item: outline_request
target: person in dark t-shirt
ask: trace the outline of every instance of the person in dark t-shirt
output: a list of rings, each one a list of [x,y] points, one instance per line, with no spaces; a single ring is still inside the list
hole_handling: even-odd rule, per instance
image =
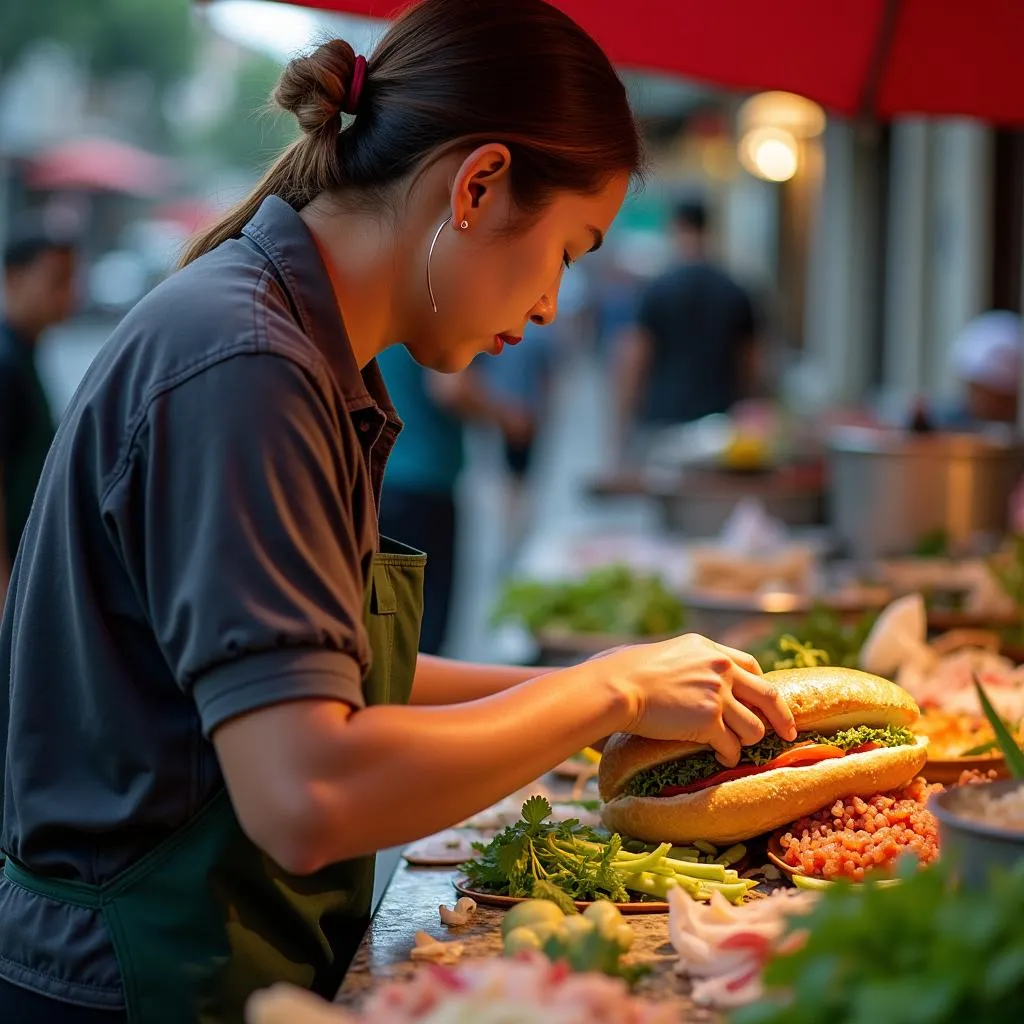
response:
[[[619,425],[623,439],[638,429],[642,431],[696,420],[708,415],[726,412],[751,389],[757,333],[753,303],[742,287],[709,260],[707,248],[707,214],[703,204],[690,200],[680,203],[675,211],[674,228],[678,259],[668,270],[651,282],[641,296],[634,330],[627,332],[620,344],[617,380]]]
[[[72,245],[33,228],[16,232],[4,247],[4,307],[0,322],[0,609],[3,604],[10,572],[42,469],[54,435],[53,416],[36,368],[37,341],[46,330],[67,318],[72,309],[75,265]]]

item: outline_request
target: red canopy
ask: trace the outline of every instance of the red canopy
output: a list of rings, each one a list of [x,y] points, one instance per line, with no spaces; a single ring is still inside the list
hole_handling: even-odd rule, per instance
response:
[[[621,66],[678,73],[696,79],[745,90],[780,89],[805,95],[840,113],[890,117],[901,114],[968,115],[1003,124],[1024,124],[1024,0],[675,0],[553,0],[600,41],[613,60]],[[407,0],[296,0],[302,6],[388,18],[407,5]]]
[[[106,138],[87,138],[66,142],[36,154],[28,161],[27,182],[33,188],[56,190],[78,190],[116,192],[146,197],[162,194],[174,176],[168,161],[125,143]]]

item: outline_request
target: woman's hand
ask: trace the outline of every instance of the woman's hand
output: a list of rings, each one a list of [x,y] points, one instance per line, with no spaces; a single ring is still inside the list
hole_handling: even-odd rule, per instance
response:
[[[719,644],[692,633],[667,641],[626,647],[601,656],[601,664],[632,701],[633,721],[628,731],[650,738],[683,740],[711,745],[722,763],[731,766],[738,762],[742,746],[752,745],[764,737],[766,721],[784,740],[796,739],[794,717],[773,686],[766,682],[755,659],[750,655]]]

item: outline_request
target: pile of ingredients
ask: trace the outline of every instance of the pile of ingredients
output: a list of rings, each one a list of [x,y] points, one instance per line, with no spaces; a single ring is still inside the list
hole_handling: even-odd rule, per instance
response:
[[[836,803],[794,823],[779,837],[785,863],[809,876],[831,880],[843,879],[863,883],[866,874],[877,872],[883,874],[893,871],[902,855],[911,854],[922,864],[931,864],[938,857],[938,823],[927,809],[927,801],[945,788],[939,785],[929,785],[921,777],[899,790],[879,794],[867,800],[855,796]]]
[[[508,583],[494,613],[495,623],[516,621],[534,633],[598,634],[617,637],[660,637],[678,634],[684,628],[686,616],[684,604],[667,586],[659,575],[635,572],[620,564],[596,569],[577,580],[555,581],[522,580]]]
[[[546,799],[534,796],[523,805],[521,821],[507,827],[488,844],[476,843],[477,856],[462,866],[470,889],[500,896],[547,898],[566,910],[574,903],[605,899],[620,903],[646,899],[665,900],[672,889],[680,889],[696,900],[708,899],[715,891],[731,902],[740,902],[756,884],[729,866],[743,858],[746,849],[738,846],[720,853],[713,847],[674,848],[667,842],[648,850],[627,850],[619,834],[608,835],[573,820],[551,822],[552,807]]]

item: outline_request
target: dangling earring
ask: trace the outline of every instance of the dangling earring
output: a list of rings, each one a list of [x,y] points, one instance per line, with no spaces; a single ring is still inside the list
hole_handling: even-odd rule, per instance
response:
[[[428,255],[426,265],[427,287],[433,311],[436,314],[438,310],[432,287],[431,266],[431,262],[436,244],[443,229],[447,224],[452,223],[452,217],[447,217],[439,226],[433,238],[428,251]],[[469,224],[468,220],[464,219],[459,223],[459,227],[462,231],[469,229]]]

